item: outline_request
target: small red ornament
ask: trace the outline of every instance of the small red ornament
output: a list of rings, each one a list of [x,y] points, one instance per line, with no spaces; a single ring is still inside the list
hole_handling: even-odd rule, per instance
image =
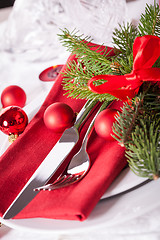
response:
[[[47,128],[51,129],[52,130],[55,132],[62,132],[67,128],[71,127],[72,126],[75,119],[75,115],[74,112],[70,106],[64,103],[59,102],[51,104],[45,111],[44,114],[44,122]]]
[[[25,106],[26,100],[26,94],[22,88],[16,85],[11,85],[7,87],[3,90],[3,91],[1,95],[1,101],[3,108],[10,106],[17,106],[21,107],[21,108]]]
[[[98,135],[103,138],[107,140],[113,140],[113,136],[112,138],[111,134],[114,134],[112,130],[113,124],[115,120],[115,115],[117,114],[117,110],[113,109],[106,109],[102,111],[97,117],[94,124],[95,130]]]
[[[0,117],[0,130],[4,133],[10,136],[11,135],[12,135],[16,138],[24,131],[28,123],[28,118],[26,114],[20,107],[16,107],[12,106],[13,107],[8,107],[1,110]]]

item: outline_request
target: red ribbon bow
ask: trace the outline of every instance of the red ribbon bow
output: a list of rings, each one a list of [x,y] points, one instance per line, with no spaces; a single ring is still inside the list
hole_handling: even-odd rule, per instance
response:
[[[154,68],[152,67],[160,55],[160,38],[156,36],[148,35],[144,35],[146,36],[136,38],[133,45],[133,69],[130,74],[120,75],[99,75],[95,76],[89,80],[88,85],[89,89],[93,92],[101,94],[104,93],[108,93],[126,102],[127,97],[132,98],[137,94],[140,87],[144,81],[160,81],[160,68]],[[107,80],[106,82],[98,86],[94,86],[93,82],[101,79]]]

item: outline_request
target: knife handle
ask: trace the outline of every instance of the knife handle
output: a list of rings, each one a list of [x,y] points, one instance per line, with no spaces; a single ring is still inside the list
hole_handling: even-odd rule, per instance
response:
[[[74,126],[75,127],[78,129],[82,123],[86,118],[94,106],[97,104],[98,100],[88,100],[78,114],[76,118],[76,120]]]

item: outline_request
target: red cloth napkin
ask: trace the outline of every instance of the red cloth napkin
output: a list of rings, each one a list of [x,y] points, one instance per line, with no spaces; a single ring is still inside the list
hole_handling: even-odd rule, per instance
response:
[[[85,220],[115,178],[117,176],[127,163],[124,154],[124,149],[115,141],[107,142],[97,136],[94,130],[93,130],[89,140],[87,149],[91,160],[91,168],[87,175],[79,182],[71,186],[61,189],[49,192],[45,191],[40,192],[15,218],[33,218],[37,217],[74,220]],[[76,113],[79,111],[85,102],[84,100],[75,100],[65,97],[61,84],[63,77],[60,73],[49,94],[38,112],[34,117],[24,132],[5,152],[0,159],[0,174],[1,178],[0,185],[0,215],[3,216],[3,214],[38,167],[61,136],[61,134],[54,133],[45,127],[43,120],[43,115],[46,108],[54,102],[64,102],[70,105]],[[67,159],[66,162],[70,160],[71,157],[78,148],[91,119],[92,115],[86,122],[83,127],[80,134],[80,141]],[[75,55],[71,55],[67,61],[71,61],[75,59]],[[116,101],[112,107],[115,108],[119,107],[119,102]],[[105,50],[105,46],[98,49],[98,51]],[[108,52],[112,49],[108,48]],[[109,54],[113,54],[112,50]]]

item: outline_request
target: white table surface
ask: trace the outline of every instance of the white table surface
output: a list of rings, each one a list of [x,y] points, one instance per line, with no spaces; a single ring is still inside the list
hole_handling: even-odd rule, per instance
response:
[[[84,231],[64,234],[55,232],[43,234],[28,230],[13,229],[3,224],[0,228],[0,239],[5,240],[19,240],[21,239],[26,240],[30,239],[34,240],[38,239],[51,240],[68,240],[72,239],[77,240],[81,239],[86,240],[95,239],[108,240],[112,239],[113,240],[156,240],[160,239],[160,205],[152,209],[152,211],[148,211],[144,214],[140,216],[132,218],[130,220],[120,223],[120,222],[112,227],[99,226],[96,230],[92,229],[92,231],[87,229]],[[23,87],[27,94],[28,99],[27,101],[27,105],[32,104],[33,97],[36,95],[42,94],[40,101],[40,105],[43,101],[45,96],[48,92],[52,85],[52,83],[43,83],[39,81],[38,76],[41,70],[53,65],[57,64],[57,58],[47,62],[39,62],[33,63],[25,62],[23,63],[19,60],[14,59],[14,63],[12,60],[7,54],[0,52],[0,69],[1,73],[0,82],[1,82],[0,91],[10,84],[16,84]],[[142,1],[134,1],[128,2],[127,6],[128,10],[128,14],[133,21],[137,21],[141,10],[145,2],[153,2],[151,1]],[[0,21],[5,21],[13,8],[9,8],[0,10]],[[68,56],[68,53],[64,52],[58,59],[58,64],[64,63]],[[22,77],[24,82],[31,78],[30,85],[27,85],[21,82]],[[15,70],[17,66],[21,66],[21,67],[18,73]],[[141,7],[137,7],[136,2],[138,2]],[[28,68],[30,69],[29,73],[25,70]],[[29,76],[32,70],[33,76]],[[0,133],[0,142],[2,137]],[[10,70],[6,71],[7,67]],[[34,81],[31,81],[33,77]],[[3,78],[6,81],[2,81]],[[152,195],[152,188],[151,193]]]

